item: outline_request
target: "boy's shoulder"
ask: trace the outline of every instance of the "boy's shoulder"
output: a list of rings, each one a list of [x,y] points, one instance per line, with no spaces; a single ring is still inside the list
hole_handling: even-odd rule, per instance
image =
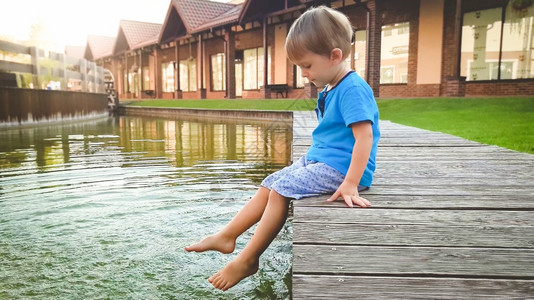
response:
[[[339,87],[341,92],[343,93],[351,91],[352,92],[369,94],[372,95],[372,90],[365,80],[358,74],[354,71],[352,71],[343,82],[342,81]]]

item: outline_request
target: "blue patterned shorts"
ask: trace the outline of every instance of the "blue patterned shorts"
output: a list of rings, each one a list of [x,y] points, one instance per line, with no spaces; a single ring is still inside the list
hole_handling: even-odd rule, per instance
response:
[[[291,165],[273,173],[264,179],[260,185],[270,190],[273,189],[281,195],[289,198],[298,199],[332,193],[333,194],[344,180],[345,176],[335,169],[323,163],[309,160],[304,156]]]

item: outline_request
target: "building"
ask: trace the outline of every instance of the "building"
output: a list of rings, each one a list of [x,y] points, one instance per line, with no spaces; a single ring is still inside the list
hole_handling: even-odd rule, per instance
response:
[[[190,98],[201,99],[266,98],[277,97],[302,98],[315,97],[318,89],[301,78],[299,69],[287,59],[284,48],[285,37],[292,22],[310,6],[323,5],[334,7],[349,16],[355,31],[355,42],[349,58],[351,65],[371,86],[378,97],[486,96],[505,95],[534,95],[534,0],[349,0],[327,1],[289,0],[247,0],[222,3],[205,0],[171,0],[165,19],[161,25],[129,21],[121,23],[112,54],[96,61],[111,70],[115,77],[121,98]]]

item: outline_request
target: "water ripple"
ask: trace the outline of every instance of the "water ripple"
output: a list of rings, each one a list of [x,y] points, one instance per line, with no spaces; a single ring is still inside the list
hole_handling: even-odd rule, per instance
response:
[[[227,223],[253,194],[263,177],[284,165],[288,158],[276,163],[266,154],[250,154],[251,149],[270,149],[274,147],[256,145],[264,135],[276,134],[260,127],[230,125],[237,128],[230,130],[208,124],[129,118],[90,124],[79,124],[68,127],[25,129],[20,132],[0,132],[0,264],[0,298],[57,299],[135,298],[140,299],[190,298],[197,299],[252,299],[262,295],[260,291],[274,289],[275,293],[264,298],[289,297],[288,286],[280,286],[281,278],[290,274],[290,236],[286,229],[264,255],[269,262],[262,262],[263,273],[247,279],[227,293],[217,293],[205,279],[224,265],[228,259],[212,253],[192,255],[183,252],[183,247],[204,235],[210,234]],[[252,133],[260,135],[242,139],[241,144],[232,147],[234,154],[229,153],[227,146],[215,148],[226,132],[235,132],[237,137],[227,139],[234,140]],[[173,140],[178,131],[182,136],[182,142]],[[187,143],[192,141],[199,143],[197,149]],[[244,241],[240,239],[237,246],[242,249]],[[216,130],[209,135],[203,135],[207,130]],[[213,140],[204,141],[206,136],[212,136]],[[197,137],[185,136],[196,132]],[[220,153],[205,149],[219,149]],[[158,127],[169,131],[158,132]]]

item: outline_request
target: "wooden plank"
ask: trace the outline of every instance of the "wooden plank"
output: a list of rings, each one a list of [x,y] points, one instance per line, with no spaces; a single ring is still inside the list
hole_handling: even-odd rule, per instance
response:
[[[437,147],[441,148],[454,147],[485,147],[486,145],[474,142],[470,142],[465,140],[449,139],[439,139],[437,138],[433,140],[410,139],[404,139],[393,138],[389,139],[380,139],[379,144],[380,147]],[[310,145],[309,140],[311,137],[311,133],[307,134],[302,134],[300,138],[294,139],[294,144],[305,144]]]
[[[485,178],[482,173],[481,173],[476,176],[468,177],[464,174],[456,174],[453,176],[448,175],[446,179],[436,176],[426,176],[409,174],[404,176],[395,176],[395,174],[388,174],[378,173],[380,174],[373,183],[376,185],[430,185],[435,186],[441,183],[444,185],[452,184],[461,186],[472,185],[479,185],[494,186],[497,188],[500,186],[516,187],[518,192],[522,190],[525,187],[531,186],[534,181],[534,175],[528,174],[523,175],[519,178],[500,178],[497,176],[493,176]]]
[[[445,210],[405,209],[348,208],[344,207],[335,208],[294,206],[294,223],[316,223],[318,222],[328,224],[351,224],[353,227],[355,224],[384,225],[425,225],[430,226],[434,225],[449,226],[463,225],[466,226],[524,226],[533,227],[534,211],[528,211],[481,210],[459,210],[455,209]],[[533,237],[523,237],[526,239],[532,241]]]
[[[30,47],[18,44],[3,40],[0,40],[0,49],[4,51],[17,53],[24,54],[30,54]]]
[[[471,248],[445,247],[403,247],[381,246],[351,246],[307,245],[294,244],[293,249],[293,274],[340,275],[378,275],[447,277],[464,278],[468,277],[502,279],[502,278],[534,280],[534,251],[530,249]]]
[[[534,241],[531,237],[534,225],[534,156],[498,147],[469,141],[461,138],[384,121],[380,121],[382,135],[377,156],[377,168],[373,188],[361,194],[371,201],[373,206],[367,209],[348,209],[342,201],[331,203],[325,201],[330,195],[305,199],[293,202],[294,261],[293,266],[293,298],[298,299],[353,298],[360,299],[451,298],[455,299],[526,298],[534,296]],[[293,131],[293,157],[304,155],[311,143],[311,134],[317,122],[314,115],[296,113],[294,117],[296,126],[306,125]]]
[[[298,244],[314,244],[333,245],[338,244],[359,246],[374,245],[400,246],[405,245],[430,247],[434,246],[453,245],[457,247],[469,247],[510,248],[524,248],[534,249],[534,238],[524,238],[531,236],[534,230],[534,226],[527,226],[475,225],[467,226],[462,224],[445,226],[430,224],[406,225],[358,224],[342,224],[308,223],[294,222],[293,227],[293,243]]]
[[[446,167],[441,166],[437,163],[433,165],[431,164],[426,164],[419,168],[415,168],[409,165],[391,164],[386,165],[381,162],[375,173],[375,177],[386,176],[386,175],[391,176],[390,174],[404,174],[404,176],[397,175],[397,177],[410,177],[414,175],[435,176],[443,177],[445,183],[452,181],[448,178],[456,176],[460,177],[471,176],[479,176],[485,174],[494,178],[520,178],[524,177],[531,178],[534,176],[531,171],[530,164],[524,164],[510,165],[506,167],[494,165],[481,168],[475,168],[472,164],[471,166],[464,164],[451,164]],[[511,176],[503,176],[502,172],[506,172]]]
[[[446,209],[450,210],[459,209],[463,210],[468,209],[495,210],[534,210],[534,201],[531,196],[525,195],[513,195],[513,197],[507,197],[503,199],[503,197],[494,195],[474,196],[470,195],[464,196],[432,195],[428,196],[422,195],[405,195],[401,196],[395,195],[371,194],[363,191],[362,196],[372,202],[372,209],[384,208],[395,209],[409,209],[414,208],[419,210],[424,209]],[[344,208],[346,207],[343,201],[325,202],[330,195],[323,196],[313,197],[303,199],[296,201],[292,201],[294,206],[320,207],[331,208],[335,207]]]
[[[421,144],[429,144],[431,145],[442,144],[446,145],[443,147],[448,147],[451,145],[457,145],[466,147],[469,146],[480,146],[485,145],[479,143],[455,137],[449,136],[429,136],[425,135],[423,139],[421,136],[411,137],[410,138],[396,137],[380,138],[380,142],[381,144],[385,143],[389,144],[393,143],[414,144],[418,145]]]
[[[491,188],[487,185],[471,185],[467,186],[455,185],[431,186],[383,185],[376,184],[365,194],[367,194],[400,195],[398,196],[411,195],[439,195],[462,196],[486,196],[499,195],[509,197],[513,197],[517,194],[528,195],[534,197],[534,188],[530,186],[525,186],[521,189],[513,186],[506,186],[498,185]]]
[[[383,141],[379,141],[380,147],[430,147],[428,148],[436,147],[469,147],[473,148],[478,147],[485,147],[481,144],[468,144],[458,143],[442,142],[412,141],[401,141],[397,140],[395,141],[388,141],[390,142]]]
[[[409,151],[401,152],[403,151],[396,150],[394,154],[384,154],[381,148],[377,154],[377,161],[383,162],[394,161],[416,162],[433,160],[437,162],[446,161],[476,161],[480,163],[488,161],[492,162],[497,161],[502,161],[502,155],[496,155],[495,151],[484,153],[474,153],[471,151],[463,153],[448,151],[445,153],[440,153],[436,151],[436,153],[419,153],[415,156],[413,155],[414,151],[419,149],[413,149]],[[513,154],[506,154],[507,160],[511,162],[522,161],[532,163],[533,159],[530,157],[525,157],[521,155],[523,153],[515,153]],[[304,148],[308,149],[308,146],[297,146]],[[478,149],[484,149],[483,147]]]
[[[480,165],[487,163],[505,165],[509,163],[525,163],[530,165],[534,165],[534,157],[530,154],[517,152],[502,148],[486,147],[436,147],[433,152],[431,147],[383,147],[380,143],[377,155],[377,160],[380,164],[378,165],[380,169],[382,163],[397,162],[409,164],[416,162],[453,162],[461,162],[466,161],[476,163]],[[312,140],[305,139],[294,139],[293,144],[293,150],[299,150],[306,153]],[[530,173],[534,173],[533,169]]]
[[[405,278],[378,276],[335,276],[313,275],[293,275],[293,299],[368,299],[372,300],[383,299],[490,299],[528,299],[534,296],[534,282],[530,280],[473,279],[449,278],[439,278],[417,277]]]
[[[417,168],[434,168],[445,169],[442,171],[448,171],[452,169],[467,168],[475,170],[493,170],[496,168],[502,169],[503,171],[510,170],[522,169],[532,175],[534,172],[531,167],[534,166],[534,160],[517,160],[505,161],[501,160],[487,161],[482,162],[478,160],[435,161],[423,160],[419,160],[417,163]],[[384,160],[380,162],[379,169],[388,169],[400,167],[406,168],[409,170],[414,169],[413,161],[392,160],[388,161]],[[509,174],[512,177],[516,174]]]
[[[29,64],[24,64],[15,62],[5,61],[0,61],[0,70],[4,70],[12,72],[28,73],[32,73],[33,71],[33,66]]]
[[[460,170],[446,172],[442,170],[428,169],[414,169],[409,171],[399,168],[394,170],[389,170],[377,169],[375,173],[375,179],[372,188],[381,185],[403,185],[407,186],[411,185],[415,186],[425,184],[435,186],[439,185],[441,177],[442,185],[440,189],[445,189],[450,185],[484,184],[484,178],[487,176],[486,186],[498,188],[502,185],[518,186],[517,194],[524,188],[528,189],[532,188],[534,175],[526,172],[529,170],[515,169],[514,177],[508,177],[504,178],[496,171],[493,172],[481,170],[477,171],[471,170],[467,172]]]
[[[465,147],[459,147],[452,149],[449,147],[437,147],[429,148],[415,147],[418,151],[416,156],[415,154],[405,147],[400,147],[396,148],[392,147],[384,148],[380,148],[380,142],[379,145],[379,150],[377,154],[392,158],[400,156],[415,157],[422,155],[429,155],[436,154],[438,157],[443,155],[453,157],[460,159],[464,156],[471,156],[476,158],[481,154],[486,154],[488,159],[493,155],[498,154],[502,154],[515,156],[519,156],[526,158],[533,159],[531,154],[519,152],[496,146],[488,146],[475,148]],[[463,156],[456,156],[455,153],[461,153]]]

